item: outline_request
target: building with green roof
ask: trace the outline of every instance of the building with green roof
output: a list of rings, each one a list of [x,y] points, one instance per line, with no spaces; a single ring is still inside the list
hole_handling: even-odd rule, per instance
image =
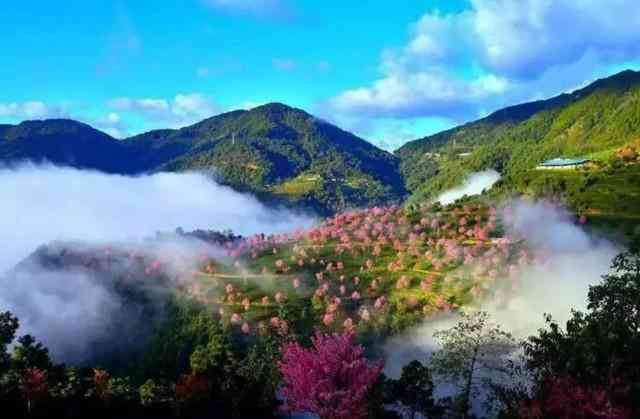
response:
[[[537,169],[576,169],[584,166],[591,161],[583,158],[555,158],[544,162],[537,166]]]

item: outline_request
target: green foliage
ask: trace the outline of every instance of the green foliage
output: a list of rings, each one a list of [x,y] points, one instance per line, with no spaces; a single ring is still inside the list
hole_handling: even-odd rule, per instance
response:
[[[233,385],[227,394],[233,405],[233,410],[237,412],[238,417],[252,417],[258,414],[265,416],[265,412],[275,412],[280,403],[276,397],[281,380],[278,364],[280,357],[280,344],[276,338],[270,336],[266,336],[258,339],[249,349],[245,357],[239,362],[235,371],[236,377]]]
[[[514,192],[538,199],[559,199],[564,202],[578,214],[587,216],[590,220],[599,225],[607,224],[610,220],[615,221],[629,230],[628,234],[633,234],[633,226],[640,223],[640,215],[636,209],[640,207],[640,164],[629,164],[618,167],[608,167],[601,169],[567,170],[533,170],[524,172],[518,177],[513,179],[507,184],[500,185],[491,193],[496,195]]]
[[[580,393],[593,392],[596,396],[587,395],[584,405],[605,403],[608,411],[629,412],[616,417],[637,417],[640,412],[640,366],[636,357],[640,350],[640,252],[636,245],[631,250],[620,255],[614,259],[610,273],[604,276],[601,283],[590,288],[586,312],[575,311],[563,327],[547,315],[547,326],[524,344],[526,364],[534,379],[534,399],[538,399],[543,407],[551,404],[548,399],[554,399],[555,409],[564,410],[567,403],[564,399],[571,395],[570,389],[577,389]],[[559,404],[557,397],[561,396]]]
[[[61,119],[50,119],[44,121],[36,120],[23,122],[17,125],[4,125],[0,133],[0,161],[4,164],[16,164],[25,160],[29,160],[36,163],[49,162],[62,165],[98,170],[109,173],[133,173],[136,169],[136,162],[120,141],[83,123],[71,120]]]
[[[415,418],[416,414],[420,414],[424,417],[434,418],[439,412],[433,397],[434,386],[429,369],[417,360],[413,360],[408,364],[403,367],[401,377],[393,382],[393,399],[401,403],[408,412],[411,419]]]
[[[548,159],[558,157],[579,157],[602,158],[611,154],[610,150],[621,147],[640,135],[640,73],[626,71],[606,79],[600,80],[581,90],[544,101],[530,103],[503,109],[485,118],[435,135],[411,142],[400,148],[396,153],[402,159],[401,170],[412,194],[412,202],[418,202],[435,197],[444,190],[456,186],[470,173],[486,169],[495,169],[503,175],[501,186],[503,194],[513,191],[538,164]]]
[[[224,357],[225,337],[219,321],[212,314],[197,302],[173,298],[168,301],[166,310],[167,320],[147,346],[148,350],[145,355],[138,375],[142,377],[154,377],[172,379],[174,380],[194,365],[199,370],[206,370],[219,364]]]
[[[165,383],[160,381],[155,381],[151,379],[147,379],[138,389],[140,402],[144,405],[149,406],[156,405],[160,403],[166,403],[171,401],[173,396],[171,387]]]
[[[19,338],[18,342],[13,351],[12,358],[12,362],[17,369],[23,369],[36,368],[45,370],[51,367],[48,349],[38,342],[30,335],[26,335]]]
[[[220,115],[179,130],[153,131],[124,141],[125,146],[139,154],[156,155],[160,159],[147,159],[141,164],[144,170],[199,170],[212,173],[220,182],[241,190],[247,190],[272,199],[280,199],[327,213],[348,207],[376,205],[401,199],[405,192],[399,169],[399,160],[392,155],[349,133],[311,116],[303,111],[275,103],[244,111],[236,111]],[[304,179],[315,179],[310,182]]]
[[[6,126],[0,133],[0,162],[12,163],[24,160],[49,161],[57,164],[125,174],[133,174],[160,171],[177,171],[196,170],[211,174],[220,182],[240,190],[253,192],[267,200],[274,200],[316,210],[321,213],[332,213],[340,209],[400,201],[406,193],[399,169],[399,159],[362,139],[301,111],[275,102],[246,111],[242,110],[218,115],[181,129],[155,130],[120,141],[88,126],[72,120],[27,121],[15,126]],[[298,188],[292,193],[289,183],[301,176],[314,176],[321,180],[305,190]]]
[[[0,374],[7,368],[10,360],[10,356],[7,350],[9,344],[14,340],[16,332],[19,326],[18,319],[9,312],[0,313]]]
[[[610,274],[603,276],[603,282],[590,288],[586,313],[576,311],[563,328],[549,316],[547,320],[547,327],[528,341],[525,347],[529,367],[541,377],[566,375],[576,378],[579,382],[607,384],[613,380],[619,379],[640,384],[640,368],[635,355],[640,352],[640,253],[637,248],[615,257]]]

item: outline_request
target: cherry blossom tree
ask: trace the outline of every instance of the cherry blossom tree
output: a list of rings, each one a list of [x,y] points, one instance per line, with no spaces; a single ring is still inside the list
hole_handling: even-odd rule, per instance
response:
[[[363,355],[364,347],[354,344],[355,334],[351,329],[342,334],[326,335],[319,332],[312,339],[313,347],[308,349],[296,343],[285,344],[282,350],[282,360],[279,364],[284,383],[282,394],[285,399],[284,409],[289,412],[307,412],[316,414],[322,419],[363,419],[367,417],[367,396],[382,371],[382,363],[370,364]]]

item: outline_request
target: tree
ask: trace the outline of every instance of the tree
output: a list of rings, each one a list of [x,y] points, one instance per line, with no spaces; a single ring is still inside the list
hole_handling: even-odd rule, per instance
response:
[[[370,364],[363,355],[364,347],[354,344],[355,334],[352,330],[341,334],[327,335],[317,332],[312,339],[313,348],[304,348],[297,343],[286,343],[282,349],[282,361],[278,364],[284,380],[284,386],[282,391],[285,401],[284,410],[291,412],[307,412],[316,414],[322,419],[363,419],[367,417],[367,395],[378,378],[383,367],[382,363]]]
[[[41,369],[35,368],[27,368],[24,373],[22,386],[27,402],[27,411],[31,413],[34,403],[47,397],[49,393],[49,387],[47,381],[47,373]]]
[[[275,412],[279,403],[276,397],[280,381],[280,373],[278,367],[278,361],[280,357],[280,345],[276,338],[268,335],[258,339],[251,347],[234,372],[233,376],[237,390],[228,398],[233,399],[233,410],[237,413],[237,417],[254,417],[259,414],[266,416],[264,412]]]
[[[14,340],[16,332],[19,326],[18,319],[9,312],[0,313],[0,374],[7,368],[10,360],[10,356],[7,350],[9,344]]]
[[[617,403],[616,396],[623,396],[629,389],[621,389],[618,394],[610,392],[610,386],[585,386],[567,378],[560,378],[550,381],[547,385],[547,396],[545,402],[539,404],[544,412],[555,418],[562,419],[584,418],[589,419],[628,419],[632,418],[631,410],[627,407]]]
[[[506,358],[515,351],[517,345],[513,337],[498,326],[489,322],[489,315],[485,312],[477,312],[470,315],[464,314],[458,324],[449,329],[436,332],[433,337],[440,343],[440,349],[434,353],[432,360],[434,372],[443,379],[457,386],[460,390],[460,415],[464,418],[468,417],[471,398],[476,394],[480,386],[486,383],[490,376],[500,375],[505,372]]]
[[[12,356],[12,361],[18,369],[38,368],[39,369],[46,370],[52,367],[48,349],[30,335],[26,335],[18,338],[18,345],[14,348]]]
[[[393,381],[393,388],[392,392],[396,401],[401,403],[403,407],[407,410],[411,419],[414,419],[417,413],[430,418],[437,414],[437,409],[433,397],[433,392],[434,386],[429,369],[422,364],[418,360],[414,360],[402,368],[401,378]]]
[[[535,379],[535,399],[548,406],[553,395],[555,399],[570,398],[576,399],[577,395],[559,393],[558,387],[550,384],[569,380],[584,393],[597,395],[601,406],[605,405],[611,410],[631,408],[631,416],[636,417],[640,409],[640,365],[636,357],[640,350],[640,252],[637,246],[632,246],[630,251],[619,255],[614,259],[609,274],[605,275],[601,283],[590,288],[586,312],[574,311],[564,328],[547,315],[547,328],[540,330],[537,336],[530,337],[524,346],[527,365]],[[593,396],[585,398],[597,401]]]

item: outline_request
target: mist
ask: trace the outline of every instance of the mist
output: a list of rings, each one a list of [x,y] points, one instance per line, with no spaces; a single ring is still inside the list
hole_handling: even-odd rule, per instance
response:
[[[160,173],[146,176],[130,177],[51,166],[24,165],[14,169],[0,169],[0,241],[3,245],[0,251],[0,272],[6,271],[35,249],[38,245],[59,239],[66,240],[102,241],[135,240],[152,235],[159,231],[169,231],[179,227],[189,230],[197,229],[230,230],[237,234],[274,233],[310,226],[314,221],[311,217],[285,210],[270,209],[248,194],[243,194],[216,183],[209,177],[198,173]]]
[[[462,186],[448,190],[441,194],[437,199],[441,204],[446,205],[452,203],[466,195],[468,196],[480,194],[483,190],[488,189],[496,182],[500,179],[500,174],[496,171],[491,169],[470,174]]]
[[[502,211],[506,233],[515,240],[525,239],[536,258],[520,272],[519,288],[514,294],[498,296],[481,302],[476,306],[468,308],[467,311],[481,310],[489,313],[493,322],[499,324],[504,330],[512,333],[516,339],[521,340],[537,333],[538,329],[544,327],[544,314],[550,314],[562,325],[570,318],[572,309],[585,310],[589,286],[599,283],[602,275],[608,273],[613,257],[624,250],[608,241],[589,235],[566,210],[549,203],[516,201],[508,204]],[[399,376],[403,366],[415,358],[426,363],[438,346],[433,337],[434,332],[451,328],[460,320],[454,313],[427,320],[421,325],[400,336],[391,339],[383,346],[386,357],[385,373],[393,377]],[[440,385],[440,395],[447,392],[447,386]],[[480,409],[480,403],[475,403],[476,409]]]
[[[79,364],[93,360],[98,351],[126,351],[143,340],[143,336],[162,318],[163,296],[168,285],[143,290],[141,301],[125,301],[111,277],[107,278],[81,266],[62,268],[39,263],[37,255],[95,248],[98,253],[107,247],[122,252],[136,251],[143,254],[145,258],[165,261],[162,271],[178,285],[182,275],[197,267],[197,257],[222,255],[222,249],[192,238],[176,237],[153,241],[146,240],[159,231],[171,231],[180,226],[184,229],[231,230],[236,234],[277,233],[310,226],[315,221],[312,217],[282,209],[270,209],[252,197],[217,184],[204,174],[194,173],[179,174],[167,173],[130,177],[45,165],[41,166],[26,165],[11,169],[0,169],[0,284],[0,311],[10,310],[21,320],[19,334],[32,334],[49,348],[55,361]],[[131,267],[126,264],[115,264],[108,269],[115,277],[124,275]]]

